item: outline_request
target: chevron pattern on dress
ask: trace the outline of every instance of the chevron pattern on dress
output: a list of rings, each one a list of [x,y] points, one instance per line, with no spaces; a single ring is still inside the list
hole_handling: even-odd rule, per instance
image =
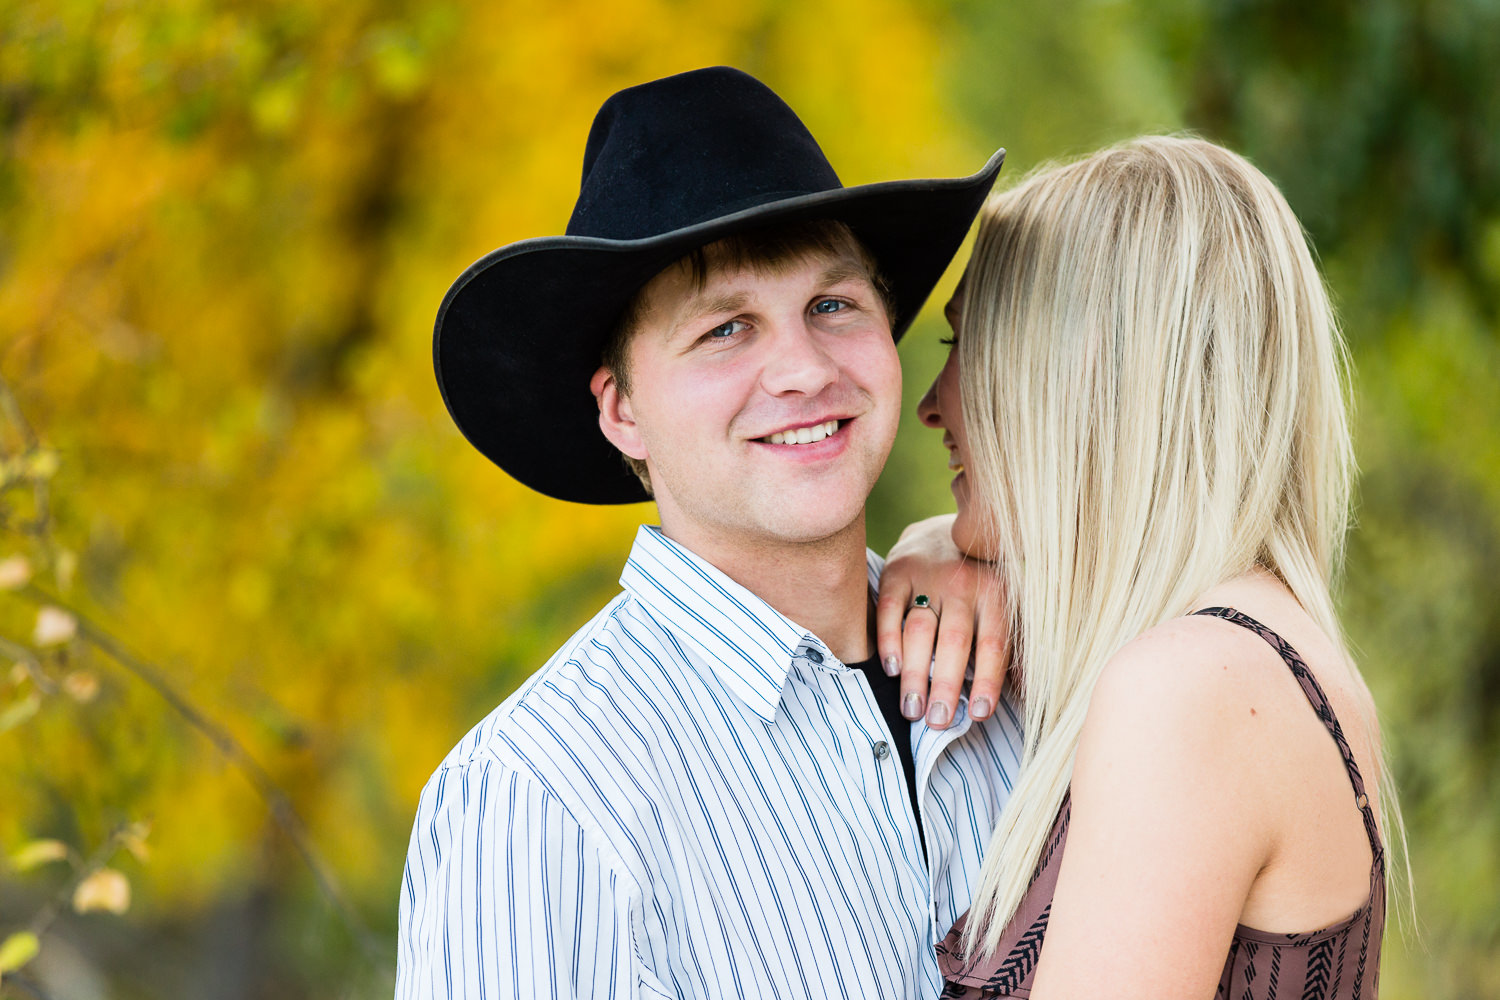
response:
[[[1012,990],[1024,983],[1034,969],[1040,954],[1050,913],[1050,901],[1024,934],[1016,943],[995,973],[985,984],[989,988],[1000,990]]]
[[[1333,941],[1330,937],[1314,946],[1309,955],[1305,984],[1301,1000],[1322,1000],[1327,996],[1330,977],[1332,972],[1333,952]]]
[[[1346,953],[1350,935],[1346,933],[1339,936],[1338,956],[1334,965],[1334,970],[1329,992],[1329,996],[1338,996],[1345,964]]]
[[[1259,949],[1259,943],[1252,940],[1247,940],[1244,947],[1245,967],[1243,971],[1244,989],[1242,1000],[1254,1000],[1255,957]]]
[[[1065,841],[1071,818],[1071,801],[1069,793],[1064,799],[1052,832],[1036,865],[1030,878],[1028,885],[1036,882],[1047,868],[1056,852]]]
[[[1354,982],[1354,990],[1352,1000],[1359,1000],[1362,989],[1371,933],[1371,922],[1367,915],[1364,923],[1359,955],[1356,966],[1356,978]]]
[[[1282,949],[1278,946],[1272,946],[1272,954],[1268,977],[1269,992],[1266,1000],[1276,1000],[1279,982],[1280,965],[1282,956]]]
[[[1237,936],[1231,939],[1230,948],[1226,962],[1214,995],[1214,1000],[1226,1000],[1233,986],[1233,971],[1237,966],[1239,952],[1242,945],[1242,939]]]

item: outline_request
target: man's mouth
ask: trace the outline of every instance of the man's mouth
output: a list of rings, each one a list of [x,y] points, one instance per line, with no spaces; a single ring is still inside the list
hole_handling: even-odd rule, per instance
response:
[[[838,431],[843,421],[836,419],[821,423],[778,432],[755,440],[774,445],[802,445],[821,441]]]

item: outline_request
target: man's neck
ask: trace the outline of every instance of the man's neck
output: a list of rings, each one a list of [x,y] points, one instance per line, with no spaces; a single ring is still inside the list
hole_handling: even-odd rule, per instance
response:
[[[663,534],[701,557],[795,623],[816,635],[844,663],[857,663],[875,654],[870,627],[871,617],[863,513],[858,520],[834,536],[809,543],[769,543],[750,544],[701,532],[678,530],[663,516]]]

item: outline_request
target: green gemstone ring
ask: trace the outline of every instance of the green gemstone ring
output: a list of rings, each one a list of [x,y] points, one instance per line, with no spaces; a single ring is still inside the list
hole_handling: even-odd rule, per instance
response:
[[[928,596],[924,594],[918,594],[913,599],[912,604],[912,608],[930,608],[930,601]]]

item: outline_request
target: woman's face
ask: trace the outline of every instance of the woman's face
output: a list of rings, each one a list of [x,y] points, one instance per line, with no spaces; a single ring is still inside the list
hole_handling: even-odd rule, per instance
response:
[[[937,378],[918,404],[917,413],[922,423],[929,427],[943,430],[942,442],[949,452],[949,468],[957,473],[950,484],[957,506],[957,517],[952,532],[953,539],[960,549],[977,558],[992,558],[994,554],[983,545],[966,471],[970,466],[970,456],[963,421],[958,363],[957,341],[963,334],[960,325],[966,278],[960,283],[945,307],[945,316],[954,333],[947,359]]]

